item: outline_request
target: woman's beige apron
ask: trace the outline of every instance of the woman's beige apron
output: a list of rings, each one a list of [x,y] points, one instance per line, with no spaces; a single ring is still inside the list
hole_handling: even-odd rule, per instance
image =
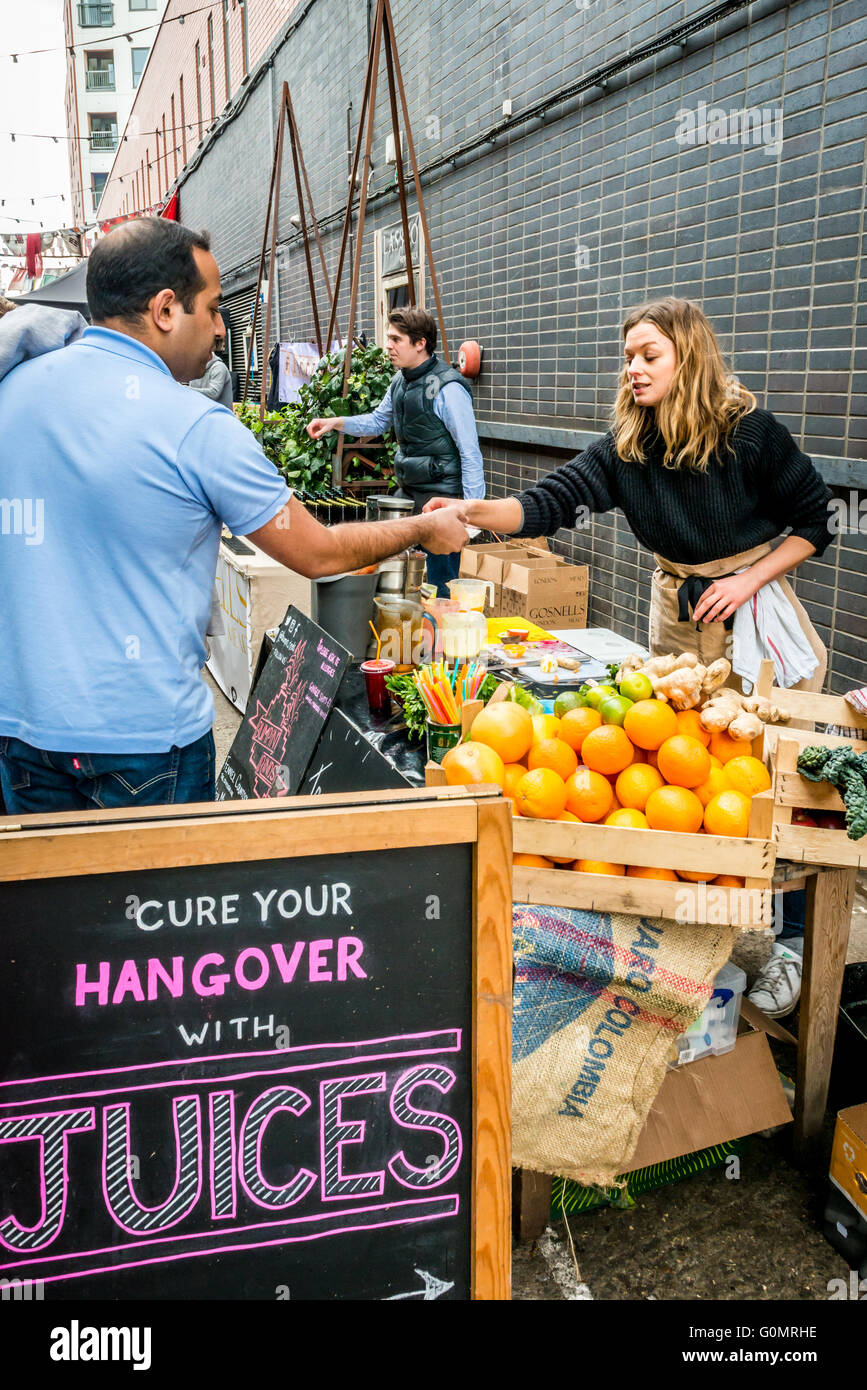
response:
[[[683,565],[655,554],[657,567],[653,573],[649,627],[649,642],[652,655],[664,655],[670,652],[696,651],[702,663],[708,665],[718,658],[732,655],[729,648],[731,633],[722,622],[700,623],[678,621],[678,592],[681,581],[691,575],[714,579],[729,575],[764,558],[774,547],[766,543],[745,552],[698,565]],[[819,663],[812,677],[797,684],[792,688],[820,692],[827,672],[828,652],[786,578],[779,575],[778,581],[784,594],[792,605],[801,628]],[[734,676],[729,682],[740,690],[740,678]]]

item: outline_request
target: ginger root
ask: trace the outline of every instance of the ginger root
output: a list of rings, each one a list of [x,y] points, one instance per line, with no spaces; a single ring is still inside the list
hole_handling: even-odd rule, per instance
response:
[[[768,702],[758,697],[746,697],[729,687],[720,688],[705,701],[700,713],[700,722],[709,733],[727,731],[731,737],[738,740],[751,741],[760,735],[764,724],[770,717],[772,708]]]
[[[699,703],[701,697],[702,675],[705,668],[700,666],[695,668],[687,667],[679,667],[668,674],[661,677],[651,678],[655,695],[665,697],[677,711],[693,708]]]

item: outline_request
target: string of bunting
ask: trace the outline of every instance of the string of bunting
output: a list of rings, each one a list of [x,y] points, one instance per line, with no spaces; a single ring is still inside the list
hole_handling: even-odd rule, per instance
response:
[[[186,11],[181,14],[163,18],[157,22],[137,28],[100,36],[99,42],[107,42],[114,39],[124,38],[131,42],[133,36],[160,28],[164,25],[176,22],[183,25],[186,19],[200,13],[223,8],[223,0],[211,0],[211,3]],[[72,56],[76,48],[92,48],[95,41],[91,38],[72,44],[63,44],[31,50],[20,50],[2,55],[16,64],[20,57],[36,56],[48,53],[66,51]],[[238,9],[244,11],[246,0],[238,0]]]

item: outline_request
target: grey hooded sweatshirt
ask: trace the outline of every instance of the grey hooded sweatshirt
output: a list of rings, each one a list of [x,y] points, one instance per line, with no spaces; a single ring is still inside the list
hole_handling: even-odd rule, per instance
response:
[[[87,326],[87,322],[80,313],[36,304],[23,304],[4,315],[0,321],[0,380],[22,362],[68,345],[76,340]]]

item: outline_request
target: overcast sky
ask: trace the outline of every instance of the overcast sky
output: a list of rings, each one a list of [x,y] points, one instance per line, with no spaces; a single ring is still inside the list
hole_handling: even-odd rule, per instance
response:
[[[65,73],[62,0],[0,0],[2,19],[0,26],[0,198],[5,199],[5,207],[0,208],[0,231],[37,231],[40,219],[47,230],[70,224],[71,216],[67,140],[22,139],[24,132],[65,135],[64,89]],[[20,56],[17,64],[12,64],[10,53],[44,47],[55,48],[54,52],[28,57]],[[23,220],[19,227],[9,219],[17,217]],[[16,141],[12,143],[7,132],[16,132]],[[35,208],[30,205],[31,197],[37,199]],[[66,195],[63,203],[57,194]]]

